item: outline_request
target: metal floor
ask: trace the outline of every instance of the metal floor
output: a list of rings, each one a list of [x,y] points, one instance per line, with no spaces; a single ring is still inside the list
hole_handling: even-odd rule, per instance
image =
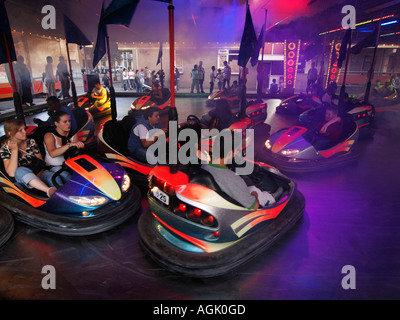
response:
[[[360,141],[357,148],[361,154],[358,162],[350,166],[321,173],[290,175],[297,183],[306,200],[306,208],[303,220],[268,251],[240,268],[224,276],[211,279],[190,279],[164,271],[145,255],[138,243],[137,225],[138,215],[113,230],[98,235],[83,237],[71,237],[54,235],[17,223],[12,237],[0,250],[0,299],[90,299],[203,300],[318,299],[400,299],[400,162],[400,105],[387,108],[377,108],[376,131],[373,139]],[[188,98],[177,102],[181,120],[191,113],[200,115],[205,112],[204,101]],[[267,123],[271,125],[271,132],[288,125],[292,119],[274,114],[278,100],[269,100]],[[56,274],[56,289],[43,289],[41,284],[45,274],[40,273],[45,265],[55,266]],[[353,266],[355,271],[355,289],[344,289],[341,282],[346,275],[341,269],[348,265]],[[117,98],[117,105],[129,108],[130,98]],[[142,210],[146,209],[148,200],[142,199]],[[127,109],[118,111],[122,118]]]

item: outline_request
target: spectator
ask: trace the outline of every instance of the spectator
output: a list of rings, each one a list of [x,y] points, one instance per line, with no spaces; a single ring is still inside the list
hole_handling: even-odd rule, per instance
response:
[[[70,76],[67,65],[63,56],[59,56],[59,64],[57,65],[57,69],[56,74],[61,84],[61,90],[60,97],[62,94],[63,98],[69,98],[70,96],[69,92],[70,88]]]
[[[55,85],[56,79],[54,75],[53,68],[53,64],[52,66],[53,60],[51,56],[47,56],[46,59],[47,63],[45,69],[45,77],[47,93],[47,97],[54,96],[58,95],[56,93]]]
[[[196,92],[199,93],[199,80],[198,67],[196,63],[194,66],[194,67],[191,72],[192,83],[191,88],[191,93],[193,93],[194,88],[196,88]]]
[[[205,75],[205,71],[203,66],[203,62],[201,61],[199,62],[198,71],[198,75],[200,91],[201,93],[205,93],[203,87],[204,79]]]
[[[179,91],[179,83],[180,73],[178,69],[179,68],[175,68],[174,78],[176,91]]]
[[[211,67],[210,76],[210,94],[214,93],[213,92],[214,84],[214,82],[216,78],[215,70],[215,66],[213,66]]]
[[[277,94],[278,92],[278,84],[276,83],[276,79],[273,79],[271,84],[270,87],[270,93],[273,94]]]
[[[227,86],[228,90],[230,86],[231,71],[231,67],[229,66],[227,61],[224,61],[223,78],[223,89],[225,89],[226,84]]]
[[[16,79],[19,79],[21,86],[21,95],[22,105],[25,105],[30,104],[30,106],[36,105],[33,103],[32,88],[32,80],[31,75],[27,67],[24,62],[24,58],[22,56],[18,56],[17,58],[17,62],[15,65],[15,72],[17,75]]]
[[[221,69],[218,69],[217,72],[216,78],[218,82],[217,81],[218,85],[218,90],[222,90],[223,88],[224,77]]]

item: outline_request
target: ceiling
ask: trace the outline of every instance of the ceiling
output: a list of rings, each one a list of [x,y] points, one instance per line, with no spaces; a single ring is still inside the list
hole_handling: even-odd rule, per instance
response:
[[[341,12],[342,7],[347,4],[353,5],[356,9],[356,21],[360,22],[389,14],[400,12],[400,0],[352,0],[348,1],[338,0],[293,0],[289,1],[275,0],[248,0],[256,33],[258,34],[265,20],[268,29],[267,37],[272,41],[286,37],[293,37],[305,40],[318,39],[318,34],[325,31],[341,28],[341,21],[344,16]],[[175,41],[188,41],[200,43],[207,42],[239,42],[243,30],[245,15],[245,0],[174,0],[175,36]],[[62,17],[65,12],[81,29],[91,41],[95,41],[97,33],[97,27],[102,0],[29,0],[6,0],[6,5],[12,29],[52,36],[64,37],[63,21]],[[116,25],[107,26],[111,40],[122,42],[147,41],[168,41],[168,4],[152,0],[141,0],[138,5],[136,11],[128,28]],[[41,13],[42,6],[51,4],[56,8],[56,30],[44,30],[41,26],[41,22],[45,14]],[[385,32],[396,32],[399,28],[400,23],[385,27]],[[397,41],[395,37],[389,37],[384,40]],[[362,37],[364,33],[356,32],[356,37]],[[338,32],[330,34],[330,36],[340,36]],[[105,0],[106,7],[112,0]]]

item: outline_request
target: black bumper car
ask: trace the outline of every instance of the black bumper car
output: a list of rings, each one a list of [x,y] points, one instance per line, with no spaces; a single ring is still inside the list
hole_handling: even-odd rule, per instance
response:
[[[307,110],[311,108],[317,108],[322,105],[321,100],[317,97],[313,95],[309,94],[298,94],[288,98],[281,101],[281,102],[276,108],[276,113],[283,114],[298,115]]]
[[[14,230],[14,221],[12,216],[9,211],[1,207],[0,208],[0,248],[7,242],[12,235]]]
[[[160,110],[160,114],[165,114],[169,111],[171,103],[171,98],[170,100],[171,95],[170,90],[166,88],[161,89],[162,93],[162,98],[160,99],[155,98],[151,93],[146,94],[138,98],[132,102],[131,107],[129,114],[130,114],[136,117],[142,115],[143,111],[144,110],[151,106],[157,106]]]

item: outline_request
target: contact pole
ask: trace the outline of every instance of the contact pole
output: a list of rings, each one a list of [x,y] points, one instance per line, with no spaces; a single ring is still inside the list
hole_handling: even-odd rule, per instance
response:
[[[169,122],[178,120],[178,116],[176,107],[175,102],[175,92],[174,88],[175,84],[174,75],[174,18],[174,7],[171,1],[168,7],[169,15],[169,32],[170,52],[169,57],[170,55],[170,90],[171,94],[170,99],[170,107],[168,115]],[[176,139],[169,139],[169,158],[173,163],[169,165],[170,173],[174,174],[178,172],[178,154],[177,150],[178,146]]]
[[[106,40],[106,44],[108,60],[109,69],[110,83],[110,92],[111,112],[111,116],[113,121],[116,121],[117,119],[117,111],[116,104],[115,91],[113,86],[112,73],[112,69],[110,53],[109,37],[107,33]]]
[[[71,65],[69,49],[68,42],[66,42],[67,56],[69,66],[71,82],[71,88],[73,99],[74,107],[76,108],[78,107],[77,94],[75,84],[74,82],[72,69]]]

